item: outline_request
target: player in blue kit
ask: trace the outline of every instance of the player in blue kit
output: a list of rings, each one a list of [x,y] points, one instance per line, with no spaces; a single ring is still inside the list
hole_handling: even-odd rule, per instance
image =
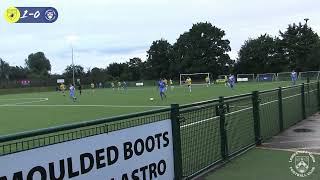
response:
[[[297,77],[297,73],[293,70],[291,73],[291,75],[292,85],[296,85]]]
[[[165,82],[161,79],[158,81],[158,86],[160,93],[161,100],[163,100],[163,98],[166,98],[165,92],[166,88],[166,86]]]
[[[235,79],[234,75],[230,75],[228,79],[228,84],[231,89],[233,89],[235,84]]]
[[[76,100],[75,92],[75,88],[73,84],[71,84],[69,89],[70,91],[70,99],[71,97],[74,103]]]

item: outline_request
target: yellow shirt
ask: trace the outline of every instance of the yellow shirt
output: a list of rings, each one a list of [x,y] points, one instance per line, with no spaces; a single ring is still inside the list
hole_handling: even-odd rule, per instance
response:
[[[186,80],[187,84],[187,85],[191,85],[192,83],[192,82],[191,78],[189,78]]]
[[[114,87],[114,83],[112,81],[111,86]]]
[[[205,80],[208,84],[209,81],[209,77],[206,77]]]
[[[60,90],[65,90],[65,85],[63,84],[60,85]]]
[[[168,81],[165,79],[163,81],[167,86]]]
[[[173,81],[171,80],[169,80],[170,85],[173,85]]]
[[[91,88],[94,88],[95,87],[93,82],[92,84],[91,82]]]

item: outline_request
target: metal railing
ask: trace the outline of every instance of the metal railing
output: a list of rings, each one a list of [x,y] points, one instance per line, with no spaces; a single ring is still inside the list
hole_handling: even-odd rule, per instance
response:
[[[223,163],[247,150],[252,147],[258,145],[307,117],[319,111],[320,105],[320,89],[319,82],[315,82],[288,87],[258,92],[258,91],[237,96],[227,97],[180,106],[176,104],[168,108],[132,114],[110,118],[91,121],[39,130],[0,137],[0,156],[4,156],[10,154],[51,145],[64,142],[119,130],[168,119],[172,121],[175,170],[175,175],[176,179],[190,179],[198,175],[208,169]]]

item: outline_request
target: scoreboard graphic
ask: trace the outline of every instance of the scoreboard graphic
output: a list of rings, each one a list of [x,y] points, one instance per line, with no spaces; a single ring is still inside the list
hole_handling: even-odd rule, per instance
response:
[[[58,11],[53,7],[10,7],[5,10],[4,15],[5,18],[8,23],[51,23],[55,22],[58,18]]]

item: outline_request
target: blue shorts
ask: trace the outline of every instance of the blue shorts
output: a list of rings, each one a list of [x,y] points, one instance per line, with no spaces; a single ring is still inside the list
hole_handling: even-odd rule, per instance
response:
[[[160,93],[164,93],[165,91],[164,87],[163,90],[161,87],[160,92]]]

